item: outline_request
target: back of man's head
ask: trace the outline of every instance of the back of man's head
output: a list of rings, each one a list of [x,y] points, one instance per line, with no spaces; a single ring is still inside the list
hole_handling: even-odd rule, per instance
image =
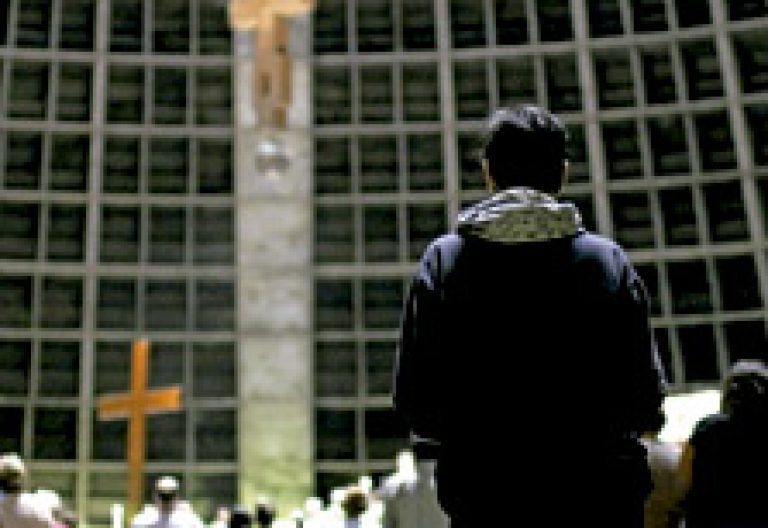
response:
[[[529,187],[548,193],[556,193],[562,186],[565,167],[567,134],[564,125],[557,116],[541,108],[530,105],[524,105],[511,108],[503,108],[496,111],[489,120],[483,146],[482,157],[486,160],[490,176],[497,188],[502,189],[519,186]]]
[[[23,487],[26,470],[23,460],[16,453],[9,453],[0,456],[0,491],[7,493],[16,493],[21,491]]]

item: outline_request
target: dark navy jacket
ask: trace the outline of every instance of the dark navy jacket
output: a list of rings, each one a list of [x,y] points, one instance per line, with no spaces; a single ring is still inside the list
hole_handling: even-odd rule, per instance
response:
[[[649,325],[646,289],[623,250],[609,239],[580,230],[576,235],[544,241],[507,244],[455,233],[438,238],[425,251],[405,304],[395,377],[394,406],[414,434],[441,441],[442,453],[438,460],[438,489],[443,507],[451,514],[473,509],[491,498],[483,484],[499,475],[506,484],[513,480],[524,485],[517,508],[540,509],[569,497],[573,506],[601,494],[599,501],[643,497],[648,489],[643,450],[634,439],[657,415],[662,400],[664,382]]]

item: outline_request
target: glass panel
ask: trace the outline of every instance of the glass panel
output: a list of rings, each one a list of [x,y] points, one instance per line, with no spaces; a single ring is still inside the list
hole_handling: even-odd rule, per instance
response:
[[[639,178],[643,177],[643,169],[638,140],[637,124],[633,121],[621,121],[619,122],[604,123],[602,127],[605,155],[606,168],[609,179],[620,179]]]
[[[131,359],[131,345],[130,341],[112,342],[96,342],[94,368],[94,395],[108,394],[128,391],[130,387]]]
[[[754,161],[756,165],[768,166],[768,105],[756,105],[745,108],[745,111],[750,133]]]
[[[0,46],[6,46],[8,43],[8,25],[10,13],[11,4],[11,0],[0,0]]]
[[[24,4],[23,9],[17,9],[17,19],[16,23],[17,27],[16,42],[18,47],[42,48],[46,48],[50,46],[52,13],[52,0],[24,0]]]
[[[186,0],[155,0],[152,7],[153,19],[153,51],[157,53],[189,53],[190,26],[190,2]]]
[[[193,394],[195,398],[235,397],[238,393],[237,384],[237,360],[235,344],[230,342],[221,342],[219,343],[195,343],[193,347]]]
[[[149,330],[184,330],[187,326],[187,293],[186,283],[182,280],[147,280],[145,286],[145,328]]]
[[[186,207],[152,207],[150,211],[149,228],[149,243],[148,258],[150,262],[159,263],[184,262],[186,255]]]
[[[62,63],[59,67],[58,94],[57,100],[56,119],[62,121],[90,121],[92,92],[91,85],[91,77],[92,73],[90,65],[70,63]]]
[[[588,153],[584,128],[583,124],[571,123],[566,125],[568,137],[567,145],[568,167],[567,183],[588,183],[590,180],[590,170],[588,158]]]
[[[347,8],[345,0],[317,0],[313,18],[313,45],[315,54],[334,53],[343,53],[347,51]]]
[[[749,229],[747,223],[741,186],[739,181],[732,181],[723,183],[714,183],[704,186],[704,195],[707,212],[710,237],[713,242],[725,242],[749,239]]]
[[[343,341],[339,342],[316,342],[315,347],[314,368],[315,378],[315,397],[353,397],[357,395],[357,353],[354,341]]]
[[[228,16],[228,4],[227,0],[200,0],[199,4],[198,29],[199,48],[200,54],[207,55],[231,55],[232,51],[232,31],[230,27]]]
[[[659,276],[657,266],[652,261],[651,263],[639,264],[635,266],[638,273],[646,287],[649,297],[650,313],[654,316],[661,315],[662,311],[659,283]]]
[[[86,51],[93,50],[95,19],[94,0],[62,0],[60,9],[61,23],[61,32],[59,38],[59,45],[62,49]]]
[[[320,205],[315,208],[315,234],[314,255],[316,263],[353,262],[355,250],[354,239],[354,212],[351,206],[324,206]]]
[[[475,0],[450,0],[451,35],[454,48],[482,47],[486,45],[485,26],[484,22],[483,3]]]
[[[360,66],[360,118],[362,122],[383,123],[392,122],[394,109],[393,102],[392,70],[389,65],[385,66],[372,65],[374,66]]]
[[[351,122],[351,83],[349,67],[343,66],[316,66],[314,73],[314,106],[313,104],[315,125],[342,124]]]
[[[153,123],[163,125],[184,124],[186,120],[187,102],[187,69],[179,68],[155,67],[153,74]]]
[[[447,231],[446,212],[444,204],[440,203],[434,204],[419,204],[409,205],[407,209],[408,243],[408,257],[412,260],[419,260],[423,251],[432,240]]]
[[[185,350],[184,343],[172,342],[152,342],[149,351],[149,361],[148,386],[155,388],[163,388],[173,385],[177,385],[185,389],[185,374],[186,370],[185,365]]]
[[[83,289],[82,278],[49,278],[44,279],[42,287],[40,325],[44,328],[66,328],[71,329],[80,328],[82,323]]]
[[[152,193],[188,193],[189,153],[189,141],[187,137],[179,138],[155,137],[150,139],[148,181],[148,190]]]
[[[550,110],[554,112],[564,112],[577,111],[581,109],[581,100],[580,85],[575,58],[572,54],[562,56],[550,56],[545,58],[545,69],[548,97]]]
[[[119,419],[113,420],[100,420],[96,412],[94,412],[92,420],[91,451],[91,457],[95,460],[104,460],[119,461],[126,460],[127,449],[128,421]],[[120,498],[124,495],[121,492]]]
[[[399,183],[398,145],[396,136],[362,136],[359,140],[360,172],[360,192],[392,192],[398,190]]]
[[[648,104],[661,104],[675,102],[677,98],[675,83],[672,65],[668,48],[652,49],[641,50],[640,54],[645,92],[645,97]]]
[[[395,459],[398,452],[408,447],[408,429],[400,417],[390,409],[372,409],[365,412],[366,458],[373,460],[385,460],[390,461]]]
[[[142,50],[143,38],[143,0],[111,0],[110,35],[110,51],[115,52],[139,52]]]
[[[457,142],[459,158],[460,180],[460,186],[462,191],[471,190],[485,190],[486,185],[482,175],[480,159],[481,159],[480,144],[478,134],[474,133],[460,133],[457,138]]]
[[[40,355],[40,373],[38,393],[43,396],[77,397],[80,391],[80,343],[76,341],[42,341]]]
[[[728,18],[731,20],[740,20],[768,16],[768,5],[762,0],[726,0],[728,11]]]
[[[351,410],[332,410],[316,409],[315,414],[316,440],[315,445],[315,458],[319,460],[352,460],[356,457],[355,426],[355,412]]]
[[[147,428],[146,457],[148,461],[183,461],[186,457],[186,411],[178,411],[173,413],[153,415],[147,417]]]
[[[685,28],[702,25],[706,25],[711,23],[709,4],[708,0],[674,0],[679,26]]]
[[[31,360],[31,341],[1,339],[0,342],[0,393],[4,396],[27,396],[29,391]],[[7,408],[0,407],[0,413]],[[5,425],[3,428],[5,435]]]
[[[397,261],[399,257],[398,230],[398,216],[396,206],[392,205],[365,205],[364,210],[364,257],[366,262],[376,262]]]
[[[104,161],[102,179],[103,191],[107,193],[137,193],[139,188],[140,152],[140,140],[136,137],[107,136],[104,142]]]
[[[47,114],[47,107],[49,80],[49,65],[43,62],[17,61],[12,64],[10,92],[8,98],[7,116],[11,118],[38,119],[45,119]]]
[[[23,448],[24,411],[24,407],[16,407],[4,405],[0,407],[0,421],[3,425],[3,435],[0,435],[0,452],[9,453],[13,452],[22,454]]]
[[[725,340],[727,345],[730,365],[741,359],[756,359],[764,362],[768,360],[768,337],[766,334],[766,322],[762,319],[757,320],[733,321],[724,323]]]
[[[635,102],[633,82],[628,50],[619,50],[611,52],[596,54],[594,60],[596,77],[598,88],[598,98],[600,107],[604,109],[629,106],[634,106]]]
[[[47,239],[47,261],[83,261],[85,254],[86,212],[85,206],[77,205],[60,205],[52,204],[49,208],[49,215]]]
[[[221,139],[198,139],[197,147],[198,192],[205,194],[231,194],[233,190],[234,171],[233,160],[233,146],[232,139],[223,138]]]
[[[614,234],[618,243],[628,249],[643,248],[651,248],[655,246],[652,215],[651,215],[648,192],[636,192],[632,193],[611,193],[611,207],[613,220],[615,228]]]
[[[353,285],[351,280],[338,279],[334,280],[316,280],[315,285],[315,330],[351,330],[354,325],[353,300]]]
[[[316,137],[314,144],[314,164],[315,176],[314,181],[316,194],[350,193],[351,189],[351,176],[350,143],[348,137]]]
[[[396,349],[397,345],[396,341],[367,341],[365,345],[366,375],[367,395],[384,395],[388,396],[392,394],[393,386],[393,375],[396,359]]]
[[[29,328],[31,324],[32,292],[32,277],[18,276],[0,275],[0,327],[13,328]]]
[[[100,329],[123,329],[128,330],[136,328],[136,285],[134,279],[98,279],[98,295],[96,319],[96,326]]]
[[[695,115],[695,123],[700,157],[703,170],[708,171],[724,170],[736,168],[736,160],[728,117],[725,111],[720,111],[712,113]]]
[[[572,40],[573,34],[569,4],[560,0],[537,0],[535,4],[537,8],[537,15],[539,26],[539,34],[540,40],[544,42],[551,41],[557,41]]]
[[[632,8],[633,30],[636,32],[646,32],[665,31],[668,29],[667,22],[667,17],[664,2],[664,0],[634,0],[630,3]]]
[[[195,106],[196,124],[204,126],[230,126],[233,122],[233,88],[230,67],[199,67],[195,73]]]
[[[52,145],[50,179],[49,184],[50,190],[86,191],[88,186],[90,153],[90,137],[86,135],[54,134],[51,140]]]
[[[39,189],[42,158],[42,135],[38,133],[17,132],[9,131],[7,135],[5,177],[5,189],[21,189],[32,190]]]
[[[588,10],[589,33],[592,38],[620,35],[623,31],[620,8],[618,0],[588,0],[587,6]]]
[[[194,211],[194,242],[193,255],[195,264],[234,264],[234,238],[235,222],[233,208],[196,207]]]
[[[235,289],[233,281],[219,280],[198,280],[195,285],[195,329],[204,331],[223,330],[234,330],[236,326],[235,315]]]
[[[108,123],[143,123],[144,97],[144,66],[122,65],[110,65],[108,72],[107,103],[106,118]]]
[[[690,382],[718,382],[721,378],[717,363],[717,354],[713,327],[709,325],[698,325],[694,326],[677,328],[685,373],[685,381]]]
[[[438,134],[413,134],[407,136],[408,180],[409,191],[441,191],[444,185],[442,136]]]
[[[526,12],[525,0],[497,0],[494,4],[495,8],[496,36],[496,45],[514,45],[527,43],[529,39]]]
[[[78,411],[74,409],[50,408],[36,408],[34,412],[33,457],[39,459],[76,460],[77,456],[77,439]]]
[[[112,262],[138,262],[139,244],[140,216],[138,207],[108,206],[104,205],[102,209],[100,255],[100,261],[105,263]]]
[[[720,72],[720,68],[713,40],[701,40],[703,41],[685,42],[680,45],[686,77],[689,99],[694,100],[713,97],[719,97],[723,95],[723,86]]]
[[[658,190],[664,225],[665,244],[669,246],[684,245],[694,245],[699,244],[699,239],[692,192],[689,187],[684,188],[664,189]]]
[[[363,283],[363,325],[369,329],[396,329],[399,325],[404,298],[403,283],[401,279],[365,279]]]
[[[39,204],[11,202],[1,202],[0,207],[0,225],[4,226],[0,232],[0,258],[5,259],[33,260],[37,258],[39,214]]]
[[[688,261],[672,262],[667,263],[669,283],[672,295],[673,313],[678,314],[692,314],[709,313],[713,310],[710,296],[709,283],[705,262],[701,260]]]
[[[402,79],[403,119],[410,122],[417,121],[436,121],[440,119],[440,100],[438,86],[438,75],[436,63],[412,63],[402,65]]]
[[[394,47],[394,37],[392,13],[392,2],[388,0],[368,0],[357,3],[357,47],[359,52],[381,52],[392,51]]]
[[[723,310],[745,310],[761,308],[762,304],[760,295],[760,291],[754,259],[751,255],[739,255],[741,256],[720,257],[715,259],[716,271],[718,276],[722,306]]]
[[[408,0],[401,3],[401,17],[402,37],[403,49],[412,51],[432,49],[436,48],[434,0]]]
[[[748,93],[763,92],[768,91],[768,43],[761,31],[752,33],[736,34],[733,37],[733,45],[738,64],[739,75],[743,92]]]
[[[487,66],[486,62],[481,60],[454,62],[454,81],[456,114],[458,120],[483,119],[487,118],[489,111],[489,100]]]
[[[690,164],[688,152],[688,145],[682,116],[669,115],[650,119],[647,121],[652,158],[654,175],[660,176],[689,173],[690,169]]]
[[[195,413],[195,460],[200,461],[237,461],[237,412],[233,409],[214,409],[212,410],[200,410]]]
[[[537,94],[535,84],[535,73],[533,63],[531,57],[522,57],[511,59],[499,59],[496,63],[497,84],[500,106],[513,106],[519,104],[529,104],[537,102]]]

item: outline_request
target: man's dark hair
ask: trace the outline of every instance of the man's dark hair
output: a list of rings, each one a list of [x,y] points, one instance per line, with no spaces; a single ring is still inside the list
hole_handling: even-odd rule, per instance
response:
[[[563,124],[558,117],[543,109],[532,105],[526,105],[510,108],[503,108],[496,111],[489,120],[482,148],[482,156],[487,162],[491,177],[498,188],[503,189],[518,186],[530,187],[544,192],[555,193],[559,191],[563,182],[564,163],[567,157],[566,152],[567,133]]]

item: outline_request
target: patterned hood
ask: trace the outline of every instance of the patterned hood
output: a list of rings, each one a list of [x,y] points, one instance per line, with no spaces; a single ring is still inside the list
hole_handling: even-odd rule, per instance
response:
[[[517,187],[504,190],[481,202],[462,211],[458,219],[458,230],[460,234],[477,237],[491,241],[508,244],[544,241],[569,237],[583,230],[581,217],[576,207],[572,203],[560,202],[550,195],[527,187]]]

